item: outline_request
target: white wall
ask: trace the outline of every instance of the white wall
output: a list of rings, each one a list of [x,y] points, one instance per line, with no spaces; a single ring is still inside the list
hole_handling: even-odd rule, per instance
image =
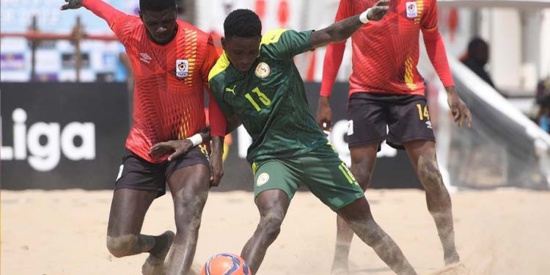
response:
[[[502,89],[513,89],[521,86],[521,28],[519,14],[516,10],[508,9],[493,9],[489,14],[488,20],[483,20],[483,24],[489,24],[489,41],[491,52],[490,69],[497,86]]]
[[[541,61],[540,68],[540,73],[539,78],[550,77],[550,9],[546,9],[542,11],[542,13],[540,35],[541,38],[540,43],[540,52],[541,50],[540,57]]]

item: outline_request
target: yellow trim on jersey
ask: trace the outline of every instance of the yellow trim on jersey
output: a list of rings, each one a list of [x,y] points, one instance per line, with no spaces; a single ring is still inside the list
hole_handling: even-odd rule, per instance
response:
[[[208,82],[217,75],[225,70],[230,66],[230,62],[225,52],[225,50],[215,64],[211,70],[208,77]],[[277,30],[272,30],[263,35],[260,46],[278,42],[282,34],[288,30],[286,29],[275,29]]]
[[[197,31],[188,29],[185,29],[185,48],[188,52],[186,54],[188,62],[188,72],[189,72],[188,76],[184,79],[184,83],[189,86],[193,85],[194,78],[193,75],[195,71],[197,56],[197,48],[198,42]]]
[[[209,81],[217,75],[225,70],[229,67],[230,63],[229,59],[228,59],[226,54],[225,51],[224,51],[220,57],[218,59],[216,63],[212,68],[210,72],[208,77],[208,81]]]
[[[418,0],[416,1],[417,7],[417,16],[414,20],[414,24],[420,24],[421,20],[423,16],[424,10],[424,1],[422,0]]]
[[[424,30],[428,32],[432,32],[436,30],[437,30],[438,26],[437,23],[434,27],[430,28],[423,28]]]
[[[280,37],[283,33],[287,31],[287,29],[277,29],[269,31],[262,36],[261,44],[266,45],[273,43],[277,43],[279,41]]]
[[[416,88],[416,84],[414,84],[413,71],[414,67],[413,66],[413,61],[412,56],[409,56],[405,62],[405,71],[404,80],[409,89],[413,90]]]
[[[255,162],[253,162],[251,166],[253,174],[254,177],[259,167],[257,163]]]

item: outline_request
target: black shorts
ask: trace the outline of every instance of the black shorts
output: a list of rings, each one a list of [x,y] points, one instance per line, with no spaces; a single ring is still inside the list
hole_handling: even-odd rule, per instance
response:
[[[145,190],[156,191],[159,197],[166,193],[166,186],[167,180],[174,171],[180,168],[201,164],[210,167],[209,163],[208,152],[204,144],[193,148],[185,155],[171,161],[166,161],[159,163],[152,163],[140,157],[129,150],[122,159],[122,163],[119,169],[118,175],[115,181],[115,189],[122,189]]]
[[[415,95],[394,95],[363,93],[355,93],[350,97],[347,111],[348,117],[348,143],[350,147],[375,143],[381,144],[384,140],[392,147],[398,149],[404,149],[403,144],[406,142],[416,140],[424,140],[435,141],[435,137],[433,131],[425,96]]]

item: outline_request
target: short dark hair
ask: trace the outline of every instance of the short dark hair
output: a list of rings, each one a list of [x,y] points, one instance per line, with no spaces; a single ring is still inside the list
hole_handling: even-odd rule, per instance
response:
[[[475,37],[471,39],[468,45],[468,52],[473,52],[478,46],[483,45],[488,46],[488,44],[481,38],[479,37]]]
[[[248,9],[236,9],[229,14],[226,18],[224,22],[224,34],[226,38],[230,38],[234,36],[249,38],[261,36],[262,26],[260,19],[256,13]]]
[[[173,9],[176,10],[176,0],[140,0],[139,3],[140,10],[151,11],[161,11],[169,9]]]

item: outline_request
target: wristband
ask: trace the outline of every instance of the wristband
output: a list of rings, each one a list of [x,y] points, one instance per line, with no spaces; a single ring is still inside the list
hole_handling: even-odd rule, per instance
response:
[[[195,146],[196,146],[202,143],[203,141],[202,137],[200,133],[198,133],[188,138],[187,139],[191,141],[194,147]]]
[[[368,9],[362,13],[360,14],[359,19],[363,24],[367,24],[370,20],[368,18],[368,14],[371,9],[370,7],[369,9]]]

